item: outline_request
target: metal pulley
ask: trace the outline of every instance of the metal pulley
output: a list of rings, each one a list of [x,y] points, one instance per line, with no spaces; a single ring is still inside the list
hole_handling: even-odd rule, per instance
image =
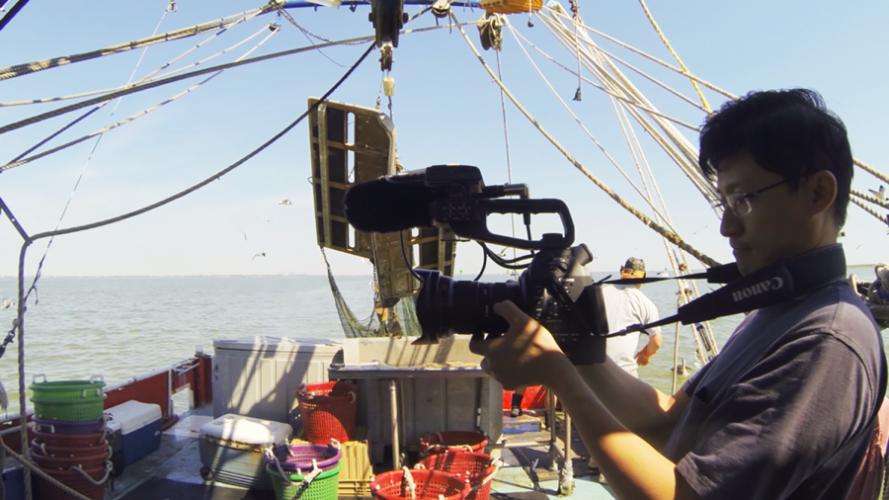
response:
[[[369,21],[373,24],[375,31],[375,43],[381,50],[381,69],[385,71],[391,70],[392,58],[392,48],[397,47],[400,30],[408,19],[408,15],[403,10],[403,0],[371,0],[371,11],[369,15]]]

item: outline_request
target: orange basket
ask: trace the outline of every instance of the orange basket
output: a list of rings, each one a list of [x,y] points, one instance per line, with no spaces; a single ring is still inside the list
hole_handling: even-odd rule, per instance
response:
[[[436,470],[410,470],[405,467],[401,470],[391,471],[377,475],[371,483],[371,491],[375,499],[392,500],[412,499],[417,500],[458,500],[467,498],[471,488],[469,483],[465,478],[448,472]]]
[[[298,411],[303,424],[303,439],[315,444],[328,444],[332,438],[342,442],[348,441],[355,432],[355,425],[357,410],[357,385],[341,381],[316,384],[310,384],[301,388],[297,394],[298,406]]]
[[[540,385],[536,385],[526,387],[519,407],[524,410],[535,409],[542,409],[546,408],[547,400],[547,392],[546,388]],[[512,407],[512,397],[515,391],[509,390],[503,390],[502,405],[503,410],[510,410]]]
[[[488,500],[490,496],[491,482],[499,467],[490,455],[483,453],[452,450],[447,450],[442,453],[429,455],[418,463],[416,467],[420,467],[430,470],[441,470],[459,475],[469,480],[471,488],[466,500]]]
[[[460,450],[472,452],[483,452],[488,443],[488,439],[483,433],[475,431],[446,431],[425,435],[420,438],[420,448],[423,455],[439,453],[449,450]]]

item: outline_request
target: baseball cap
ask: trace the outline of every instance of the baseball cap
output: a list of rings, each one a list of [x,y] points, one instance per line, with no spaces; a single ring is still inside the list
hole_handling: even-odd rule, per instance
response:
[[[629,277],[643,277],[646,273],[645,264],[643,260],[635,257],[629,257],[620,270],[622,275]]]

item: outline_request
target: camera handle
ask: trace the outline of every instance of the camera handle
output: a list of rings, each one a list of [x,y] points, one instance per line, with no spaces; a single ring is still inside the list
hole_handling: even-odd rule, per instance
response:
[[[562,249],[570,247],[574,240],[574,225],[568,208],[563,201],[556,199],[508,199],[504,200],[478,200],[478,209],[485,214],[480,225],[477,221],[468,222],[453,220],[447,222],[453,230],[458,235],[491,243],[523,249],[533,250],[552,249]],[[550,213],[558,214],[562,223],[564,234],[551,236],[537,240],[527,240],[494,233],[490,232],[485,222],[485,217],[492,213],[512,214],[511,213],[527,215],[533,214]]]

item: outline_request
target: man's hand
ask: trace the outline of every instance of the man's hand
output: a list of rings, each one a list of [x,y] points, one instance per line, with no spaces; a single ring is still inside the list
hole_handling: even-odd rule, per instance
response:
[[[642,366],[646,366],[654,355],[660,348],[662,341],[659,333],[650,335],[649,340],[645,347],[636,354],[635,357],[637,365]]]
[[[554,365],[560,363],[570,363],[548,330],[523,312],[512,301],[505,301],[493,305],[494,311],[508,322],[510,326],[504,334],[499,336],[490,336],[486,339],[474,336],[470,343],[470,349],[475,353],[485,357],[482,363],[482,368],[509,389],[525,385],[539,384],[550,385],[550,375],[555,372]]]

